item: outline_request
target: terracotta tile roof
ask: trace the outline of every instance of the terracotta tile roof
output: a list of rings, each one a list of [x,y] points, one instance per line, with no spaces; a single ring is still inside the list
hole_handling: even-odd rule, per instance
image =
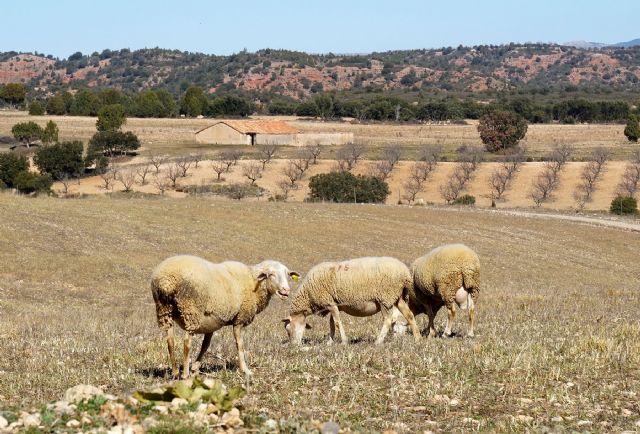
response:
[[[244,134],[252,133],[261,134],[296,134],[300,132],[283,121],[275,120],[224,120],[216,123],[197,132],[196,134],[212,126],[222,123]]]

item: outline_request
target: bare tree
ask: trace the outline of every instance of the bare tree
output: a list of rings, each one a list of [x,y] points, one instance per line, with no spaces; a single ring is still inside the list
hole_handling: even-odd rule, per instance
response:
[[[428,162],[434,162],[437,164],[441,157],[442,151],[442,145],[425,145],[420,151],[419,161]]]
[[[108,190],[113,188],[113,184],[117,179],[118,175],[118,171],[115,167],[110,167],[99,175],[102,181],[104,190]]]
[[[618,187],[618,194],[622,196],[631,197],[635,197],[635,196],[640,188],[640,150],[636,150],[631,159],[625,168],[625,171]]]
[[[545,164],[542,171],[534,181],[530,195],[536,206],[538,207],[552,198],[552,193],[560,186],[560,174],[571,157],[573,150],[571,146],[562,144],[556,146],[549,156],[548,160]]]
[[[190,155],[190,158],[194,165],[194,169],[195,167],[197,169],[199,167],[199,163],[204,159],[204,155],[201,153],[194,153]]]
[[[282,193],[283,198],[285,201],[289,198],[288,197],[290,191],[295,189],[296,187],[295,183],[292,184],[289,179],[281,179],[278,183],[279,188]]]
[[[191,167],[192,161],[190,157],[182,157],[177,160],[176,159],[175,165],[179,170],[180,177],[187,177],[188,175],[188,171]]]
[[[524,149],[518,149],[517,151],[507,156],[504,161],[501,162],[499,166],[492,174],[489,180],[489,184],[491,189],[491,197],[495,200],[501,200],[510,188],[517,172],[519,171],[524,161]]]
[[[403,197],[406,200],[411,204],[416,198],[419,193],[423,191],[423,181],[418,177],[412,177],[406,181],[403,185],[404,192]]]
[[[573,153],[573,147],[566,144],[556,145],[550,156],[549,160],[547,164],[550,168],[552,170],[559,174],[562,170],[566,164]]]
[[[247,177],[251,181],[250,185],[254,185],[257,179],[261,178],[262,174],[262,169],[261,165],[255,162],[251,162],[243,165],[243,176]]]
[[[62,192],[65,196],[68,195],[69,192],[69,188],[71,183],[71,179],[69,178],[68,174],[64,174],[64,175],[60,181],[63,187]]]
[[[300,172],[300,177],[309,169],[311,162],[310,155],[303,150],[297,151],[297,156],[295,159],[291,160],[293,164],[297,167]]]
[[[216,159],[212,161],[212,167],[213,171],[217,174],[217,181],[220,181],[222,173],[228,171],[229,167],[226,161],[220,159]]]
[[[386,160],[381,160],[374,162],[370,170],[370,176],[374,177],[382,181],[384,181],[388,178],[392,171],[394,166],[390,161]]]
[[[592,201],[593,194],[596,190],[596,184],[603,172],[610,155],[609,151],[603,148],[596,148],[591,155],[591,160],[585,165],[581,173],[580,182],[577,186],[574,192],[574,199],[575,199],[579,209],[582,210],[586,204]]]
[[[129,192],[134,184],[136,177],[136,173],[132,170],[125,170],[127,171],[122,171],[118,173],[117,179],[123,186],[125,192]]]
[[[140,185],[145,185],[146,183],[146,178],[149,173],[151,169],[151,165],[147,164],[142,164],[144,165],[139,166],[136,171],[136,175],[140,178]]]
[[[464,188],[464,184],[465,183],[461,182],[462,176],[461,178],[462,173],[458,170],[455,170],[453,174],[448,178],[445,184],[440,185],[439,190],[441,195],[448,205],[457,199]]]
[[[154,184],[158,190],[161,195],[164,195],[165,191],[170,187],[170,181],[167,176],[166,176],[162,174],[159,174],[155,176],[154,180]]]
[[[474,173],[477,170],[483,159],[482,150],[479,148],[465,148],[460,154],[460,161],[458,165],[462,174],[464,175],[465,183],[473,178]]]
[[[237,160],[236,158],[236,154],[232,151],[225,151],[227,152],[223,152],[220,156],[220,160],[224,162],[226,166],[226,172],[231,172],[231,167],[236,164]]]
[[[401,154],[401,150],[399,145],[387,145],[383,150],[383,154],[384,158],[388,163],[392,170],[400,160]]]
[[[152,154],[149,159],[149,162],[154,166],[156,176],[159,172],[162,165],[167,162],[167,157],[154,154]]]
[[[489,180],[491,191],[491,198],[495,200],[501,200],[504,194],[507,190],[509,186],[510,182],[509,173],[505,170],[501,168],[497,168],[492,174]]]
[[[350,159],[352,162],[352,167],[356,165],[360,160],[364,150],[363,146],[358,144],[352,143],[347,143],[344,148],[348,153],[350,155]]]
[[[262,163],[262,170],[264,170],[267,164],[273,159],[275,155],[277,150],[277,146],[275,145],[263,145],[260,149],[260,155],[259,159]]]
[[[229,151],[229,155],[233,161],[233,165],[236,166],[238,162],[242,157],[243,155],[243,151],[238,149],[233,149]]]
[[[290,186],[294,186],[297,181],[302,177],[302,173],[297,165],[293,161],[289,161],[286,166],[282,169],[282,173],[284,174],[286,178],[289,182]]]
[[[177,184],[177,179],[181,177],[182,170],[179,166],[178,163],[174,163],[168,166],[166,173],[166,178],[171,181],[171,188],[175,188]]]
[[[316,144],[314,145],[306,145],[303,149],[303,150],[307,155],[309,160],[311,160],[311,164],[315,165],[317,164],[317,160],[320,155],[322,151],[322,148],[320,144]]]
[[[559,174],[546,166],[534,181],[532,191],[530,195],[536,206],[539,207],[545,202],[551,199],[553,191],[559,186]]]

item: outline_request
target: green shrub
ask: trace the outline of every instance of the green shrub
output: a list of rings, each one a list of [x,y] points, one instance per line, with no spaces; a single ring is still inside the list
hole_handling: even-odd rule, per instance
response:
[[[24,194],[39,193],[49,193],[52,185],[53,181],[50,175],[46,174],[44,175],[40,175],[27,171],[23,171],[18,173],[14,181],[15,187],[19,192]]]
[[[636,199],[632,197],[619,196],[612,200],[610,208],[610,212],[616,214],[620,215],[631,214],[638,214],[638,208]]]
[[[349,172],[333,172],[331,173],[317,174],[310,178],[309,185],[310,190],[309,195],[309,200],[314,201],[328,201],[342,203],[354,202],[361,203],[383,203],[390,193],[389,188],[387,183],[378,179],[378,178],[360,175],[356,176]]]
[[[44,115],[45,111],[45,109],[42,103],[38,101],[32,101],[29,105],[29,110],[28,108],[29,115],[40,116]]]
[[[474,205],[476,201],[475,197],[467,194],[459,197],[452,202],[452,204],[459,205]]]
[[[29,170],[29,163],[26,156],[20,155],[13,153],[0,153],[0,182],[4,184],[7,187],[13,188],[15,185],[14,181],[18,173]]]
[[[84,169],[83,150],[83,143],[78,141],[60,143],[43,147],[37,150],[34,157],[34,163],[42,173],[49,173],[54,179],[58,180],[62,179],[66,176],[77,176],[81,174]]]

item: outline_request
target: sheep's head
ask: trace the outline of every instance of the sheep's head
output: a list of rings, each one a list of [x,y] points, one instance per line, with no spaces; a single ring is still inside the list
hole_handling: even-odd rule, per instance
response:
[[[300,278],[300,274],[294,271],[290,271],[284,264],[276,261],[265,261],[255,266],[257,280],[259,285],[267,290],[271,295],[276,294],[281,298],[285,298],[289,296],[291,288],[289,280],[296,281]]]
[[[288,334],[290,342],[297,345],[301,344],[305,329],[311,329],[310,325],[306,323],[306,316],[302,313],[296,313],[289,316],[289,317],[282,320],[284,324],[285,329]]]

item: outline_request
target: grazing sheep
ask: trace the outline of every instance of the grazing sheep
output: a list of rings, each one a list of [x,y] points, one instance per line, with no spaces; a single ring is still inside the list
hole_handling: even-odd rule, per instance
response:
[[[451,336],[451,328],[456,312],[456,305],[461,308],[469,310],[469,323],[468,336],[474,337],[475,303],[478,297],[480,288],[480,262],[476,253],[468,247],[462,244],[453,244],[437,247],[426,255],[415,260],[411,266],[413,277],[413,286],[409,292],[409,305],[414,315],[426,313],[429,319],[428,330],[428,335],[435,334],[434,320],[438,311],[442,306],[446,306],[448,314],[444,335]],[[394,331],[402,333],[403,327],[398,313],[394,312],[392,316],[393,320],[400,319],[394,325]]]
[[[343,345],[348,342],[340,319],[339,310],[355,316],[369,316],[381,311],[384,320],[382,328],[375,342],[382,343],[391,325],[391,310],[395,305],[408,321],[417,340],[420,336],[419,331],[405,299],[411,284],[411,275],[407,266],[395,258],[385,257],[366,257],[340,262],[324,262],[313,267],[302,282],[298,291],[293,298],[289,317],[283,320],[291,342],[300,345],[306,325],[306,316],[313,314],[331,314],[331,335],[333,339],[336,323]]]
[[[190,375],[189,356],[193,334],[204,334],[202,346],[193,368],[197,368],[210,343],[213,332],[224,326],[233,325],[233,331],[237,346],[240,368],[247,376],[252,375],[245,362],[243,342],[244,328],[252,322],[257,314],[267,306],[273,294],[277,294],[282,298],[288,296],[290,288],[288,278],[298,279],[299,273],[291,272],[280,262],[268,260],[253,266],[231,261],[215,264],[198,257],[186,255],[172,256],[160,263],[153,271],[151,277],[151,288],[156,307],[158,325],[166,332],[168,348],[174,379],[179,375],[174,350],[175,343],[173,325],[175,321],[186,333],[184,344],[183,369],[182,377],[186,379]]]

